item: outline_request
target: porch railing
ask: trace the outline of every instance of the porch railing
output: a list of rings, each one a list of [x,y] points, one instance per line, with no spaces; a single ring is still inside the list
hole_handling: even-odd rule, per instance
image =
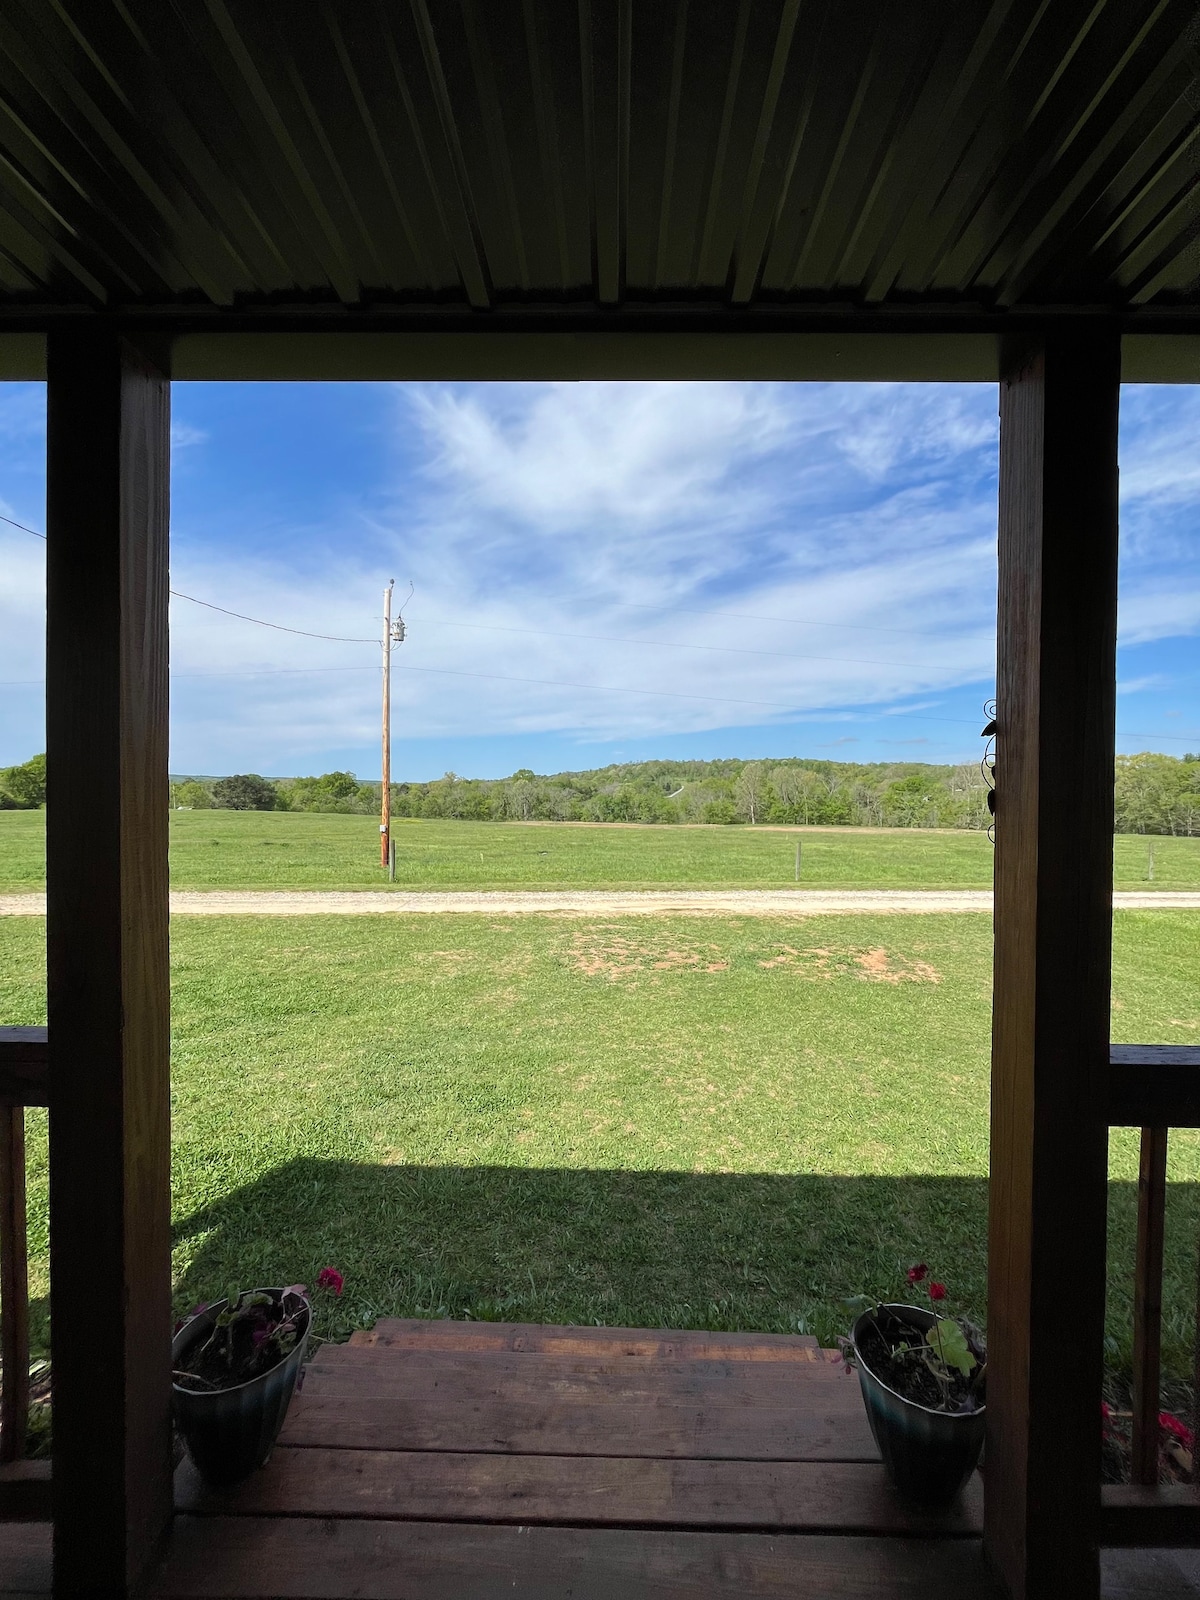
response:
[[[1170,1128],[1200,1127],[1200,1047],[1112,1046],[1104,1098],[1108,1126],[1134,1126],[1141,1130],[1134,1316],[1131,1484],[1102,1487],[1102,1543],[1125,1546],[1200,1545],[1200,1449],[1196,1453],[1192,1484],[1168,1486],[1158,1484],[1162,1285],[1168,1132]],[[25,1107],[50,1104],[46,1028],[0,1027],[0,1364],[0,1518],[49,1516],[49,1471],[42,1463],[25,1462],[28,1409],[29,1321],[25,1203]],[[1196,1358],[1196,1391],[1200,1398],[1200,1282],[1198,1278]]]
[[[26,1215],[25,1107],[48,1104],[47,1033],[45,1027],[0,1027],[0,1371],[0,1519],[49,1517],[50,1511],[50,1475],[47,1463],[26,1461],[29,1389],[29,1314]]]
[[[1200,1048],[1188,1046],[1111,1046],[1106,1089],[1107,1125],[1139,1127],[1141,1135],[1134,1298],[1131,1484],[1103,1488],[1103,1543],[1113,1545],[1200,1545],[1200,1451],[1194,1452],[1191,1484],[1159,1485],[1162,1291],[1168,1137],[1170,1128],[1200,1127]],[[1200,1279],[1198,1275],[1195,1356],[1196,1393],[1200,1397]]]

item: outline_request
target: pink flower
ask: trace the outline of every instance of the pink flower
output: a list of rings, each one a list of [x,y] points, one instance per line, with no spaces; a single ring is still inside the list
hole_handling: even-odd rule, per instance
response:
[[[328,1266],[320,1269],[316,1277],[317,1288],[332,1289],[336,1296],[341,1296],[344,1286],[344,1277],[335,1267]]]
[[[1194,1436],[1192,1431],[1179,1419],[1169,1412],[1160,1412],[1158,1419],[1160,1427],[1179,1442],[1189,1453],[1194,1447]]]
[[[931,1300],[937,1302],[945,1299],[947,1293],[946,1284],[932,1281],[929,1285],[929,1293]]]
[[[919,1263],[909,1268],[907,1275],[910,1284],[917,1284],[923,1281],[928,1274],[928,1266],[923,1263]]]

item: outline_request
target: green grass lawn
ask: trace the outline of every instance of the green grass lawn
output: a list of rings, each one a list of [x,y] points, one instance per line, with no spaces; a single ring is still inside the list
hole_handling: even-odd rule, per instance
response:
[[[802,885],[810,887],[990,887],[993,848],[984,834],[955,831],[718,827],[535,825],[400,820],[395,825],[398,889],[645,888],[657,886],[794,887],[796,842],[802,845]],[[329,813],[173,812],[171,816],[172,883],[179,888],[389,888],[378,862],[378,826],[373,818]],[[1147,886],[1148,850],[1154,848],[1155,888],[1200,888],[1200,840],[1120,836],[1115,845],[1115,882],[1122,887]],[[44,882],[43,812],[0,812],[0,892],[38,889]]]
[[[469,917],[178,920],[174,925],[174,1202],[178,1306],[220,1295],[230,1283],[308,1281],[323,1263],[343,1269],[348,1289],[322,1330],[337,1335],[387,1314],[815,1331],[827,1343],[844,1328],[843,1296],[894,1292],[911,1260],[927,1259],[962,1308],[984,1315],[991,919],[973,914],[923,917],[578,919]],[[1200,914],[1118,913],[1114,1035],[1124,1041],[1195,1040],[1200,1032]],[[1167,1365],[1187,1369],[1200,1213],[1200,1133],[1172,1134],[1166,1306]],[[1114,1361],[1128,1351],[1136,1174],[1134,1134],[1113,1136],[1111,1319]],[[42,920],[0,920],[0,1016],[12,1023],[44,1018]],[[46,1289],[46,1184],[43,1115],[32,1111],[30,1209],[35,1293]]]

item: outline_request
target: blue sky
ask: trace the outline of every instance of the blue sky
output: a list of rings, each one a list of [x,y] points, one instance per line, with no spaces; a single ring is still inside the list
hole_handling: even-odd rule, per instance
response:
[[[410,634],[394,658],[394,776],[502,776],[523,765],[544,772],[667,755],[950,761],[975,759],[994,666],[997,397],[993,385],[667,384],[194,384],[174,386],[173,587],[218,605],[314,634],[377,638],[382,584],[394,576]],[[254,626],[179,599],[172,601],[172,770],[293,775],[343,767],[378,777],[378,648],[314,639]],[[1119,749],[1200,750],[1200,541],[1200,389],[1125,388],[1122,404],[1122,543]],[[43,545],[0,523],[0,765],[42,749]],[[44,391],[40,385],[0,385],[0,513],[44,527]]]

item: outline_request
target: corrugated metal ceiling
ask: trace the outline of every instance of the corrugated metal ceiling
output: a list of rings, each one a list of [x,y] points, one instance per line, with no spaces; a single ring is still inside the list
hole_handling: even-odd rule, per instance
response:
[[[0,306],[446,306],[675,304],[933,306],[1200,305],[1198,56],[1194,0],[892,0],[353,0],[8,0],[0,15]]]

